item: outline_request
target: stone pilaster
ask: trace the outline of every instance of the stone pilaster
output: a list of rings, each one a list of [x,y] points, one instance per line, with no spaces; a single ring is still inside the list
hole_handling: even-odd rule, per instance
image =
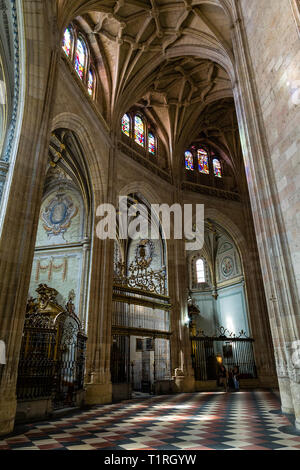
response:
[[[187,313],[187,269],[186,265],[184,240],[173,240],[169,242],[168,255],[168,268],[170,296],[172,306],[171,317],[171,328],[173,333],[171,339],[172,365],[172,372],[178,368],[183,372],[183,376],[177,378],[177,382],[178,391],[183,392],[189,392],[194,391],[194,372],[192,367],[191,354],[191,346],[189,334],[189,329],[186,323]]]
[[[290,256],[294,248],[294,234],[287,225],[286,203],[277,190],[276,184],[279,176],[280,185],[285,182],[284,174],[276,175],[278,164],[274,166],[275,156],[272,152],[274,133],[276,114],[279,108],[274,97],[272,101],[274,112],[269,116],[271,106],[265,107],[265,96],[271,80],[276,81],[273,75],[263,76],[266,72],[266,68],[261,66],[263,59],[269,64],[269,58],[263,56],[272,52],[272,58],[280,63],[280,58],[273,44],[266,44],[266,38],[252,33],[268,31],[265,21],[271,21],[272,14],[283,28],[294,38],[296,31],[292,32],[287,26],[278,13],[280,7],[285,17],[289,15],[292,22],[292,13],[286,9],[281,2],[274,2],[267,18],[258,14],[263,5],[259,2],[253,3],[250,9],[248,3],[243,0],[235,3],[233,34],[232,34],[237,65],[237,79],[234,94],[241,135],[251,203],[266,296],[273,341],[276,354],[276,363],[283,410],[288,412],[293,409],[299,419],[297,404],[298,388],[292,384],[293,367],[289,367],[289,359],[286,346],[299,338],[299,295],[293,270],[293,261]],[[277,45],[282,48],[281,53],[287,54],[280,38]],[[289,99],[288,95],[278,97],[278,101],[284,98],[286,105]],[[293,132],[292,128],[288,127],[286,119],[285,132]],[[274,90],[277,85],[274,81],[269,90]],[[290,225],[297,221],[294,216],[290,221]],[[291,207],[289,212],[292,213],[295,207]],[[257,53],[260,47],[262,54]],[[286,195],[286,191],[282,191],[282,195]],[[279,114],[282,120],[282,110]],[[290,231],[289,241],[287,236]]]
[[[7,349],[7,363],[3,369],[1,378],[0,421],[0,435],[12,431],[16,409],[16,388],[19,354],[21,344],[25,313],[35,242],[37,225],[42,194],[44,177],[47,161],[47,152],[50,134],[49,127],[51,104],[55,83],[56,69],[58,61],[57,50],[49,47],[54,32],[49,30],[49,18],[50,10],[44,11],[44,2],[40,1],[33,2],[25,0],[23,4],[26,48],[27,53],[25,74],[26,81],[24,114],[10,189],[5,202],[5,210],[0,242],[0,338],[5,341]]]
[[[112,402],[112,389],[110,373],[111,339],[112,288],[113,268],[113,244],[112,240],[104,241],[95,238],[93,245],[93,261],[90,285],[90,299],[88,329],[87,357],[86,368],[86,404],[99,404]]]
[[[100,404],[112,402],[112,387],[110,370],[112,331],[112,321],[113,267],[114,241],[109,239],[103,241],[97,237],[96,230],[97,219],[95,219],[95,228],[92,255],[92,267],[90,283],[90,298],[88,328],[87,358],[86,371],[86,404]],[[112,203],[116,199],[115,194],[115,186],[114,182],[115,174],[115,147],[113,144],[107,156],[109,163],[109,172],[107,192],[95,200],[95,212],[98,204],[105,201]]]
[[[90,255],[90,240],[87,238],[85,238],[83,246],[82,259],[82,264],[83,266],[80,293],[81,291],[80,305],[82,310],[80,319],[85,328],[87,328],[87,323],[88,303],[89,281],[89,277]]]

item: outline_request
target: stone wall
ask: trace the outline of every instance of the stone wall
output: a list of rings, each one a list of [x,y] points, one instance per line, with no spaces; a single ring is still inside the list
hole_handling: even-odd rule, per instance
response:
[[[270,153],[270,159],[268,163],[272,167],[276,189],[283,219],[285,240],[288,244],[299,296],[300,290],[300,137],[299,130],[300,108],[300,41],[296,26],[288,0],[250,0],[241,0],[244,21],[252,62],[254,78],[258,94],[265,129],[265,133]]]
[[[300,381],[299,342],[300,326],[299,289],[300,285],[299,250],[299,200],[300,142],[298,133],[300,112],[299,87],[299,71],[300,45],[297,27],[291,5],[296,6],[295,2],[258,0],[250,2],[242,0],[236,3],[239,17],[235,25],[235,48],[239,58],[237,70],[239,82],[235,95],[238,112],[247,175],[252,208],[271,325],[283,411],[296,414],[296,426],[300,427],[300,406],[299,393]]]
[[[83,207],[83,203],[77,191],[64,188],[62,192],[62,186],[57,186],[44,200],[41,207],[36,242],[36,246],[29,291],[29,296],[36,298],[36,289],[40,283],[44,283],[57,290],[59,294],[57,298],[59,304],[64,306],[67,302],[72,290],[75,295],[74,299],[75,311],[82,320],[84,317],[83,306],[81,301],[81,295],[83,271],[87,268],[84,264],[83,247],[84,224],[85,214]],[[57,212],[63,207],[64,213]]]

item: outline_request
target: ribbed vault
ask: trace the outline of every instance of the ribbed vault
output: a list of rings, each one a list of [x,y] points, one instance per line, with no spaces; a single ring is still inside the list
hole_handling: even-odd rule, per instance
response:
[[[137,106],[156,122],[173,166],[177,164],[185,146],[189,145],[191,138],[203,131],[212,133],[212,128],[208,129],[209,113],[223,106],[224,100],[232,98],[232,85],[234,78],[234,59],[231,38],[231,0],[202,1],[196,0],[122,0],[74,1],[58,0],[58,22],[61,34],[70,21],[78,22],[85,32],[92,48],[101,82],[104,103],[102,107],[108,125],[117,133],[121,116],[133,106]],[[203,122],[203,130],[199,124]]]

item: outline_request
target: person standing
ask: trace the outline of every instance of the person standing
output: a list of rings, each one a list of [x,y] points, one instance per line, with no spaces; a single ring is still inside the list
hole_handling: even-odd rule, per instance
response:
[[[224,386],[225,393],[226,392],[228,392],[228,372],[224,365],[222,364],[220,367],[219,377],[220,383],[220,384]]]
[[[235,387],[235,391],[239,391],[239,367],[237,366],[236,365],[233,369],[233,374],[232,372],[233,377],[234,387]]]

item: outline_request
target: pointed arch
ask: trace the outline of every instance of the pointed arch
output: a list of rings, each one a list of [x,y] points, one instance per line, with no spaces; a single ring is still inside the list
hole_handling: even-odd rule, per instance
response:
[[[185,154],[185,169],[189,171],[194,171],[194,166],[193,155],[190,151],[186,151]]]
[[[74,62],[75,70],[80,79],[84,81],[86,74],[88,54],[87,51],[87,46],[85,41],[81,35],[79,35],[76,42],[75,55]]]
[[[148,134],[148,151],[151,155],[156,156],[157,151],[157,147],[155,134],[151,131]]]
[[[196,261],[196,273],[197,283],[205,283],[206,279],[205,272],[205,264],[203,258],[198,258]]]
[[[208,174],[210,173],[209,168],[209,162],[208,153],[205,149],[201,148],[197,150],[198,162],[198,166],[199,172],[204,174]]]
[[[222,178],[222,172],[220,160],[216,158],[213,159],[213,164],[214,176],[219,177],[217,178]]]
[[[94,70],[92,66],[91,65],[88,74],[87,86],[88,92],[88,93],[93,100],[95,96],[96,82],[96,76]]]
[[[123,115],[121,123],[122,129],[123,134],[124,134],[129,137],[131,136],[131,121],[130,117],[127,113]]]
[[[106,187],[105,182],[107,178],[108,170],[104,147],[102,148],[96,148],[92,138],[91,129],[88,129],[86,123],[82,117],[69,112],[65,112],[56,115],[51,122],[51,129],[52,133],[55,129],[64,128],[75,133],[84,149],[84,161],[83,163],[86,168],[85,171],[90,173],[91,184],[93,195],[93,208],[104,202]],[[98,128],[102,138],[106,145],[109,145],[106,132],[99,126]],[[89,168],[93,168],[93,171],[89,171]],[[91,212],[91,217],[94,215]]]
[[[142,117],[138,114],[137,113],[134,117],[134,141],[139,145],[143,147],[145,147],[145,140],[146,142],[145,135],[145,123]]]
[[[62,45],[62,48],[69,59],[72,60],[73,55],[74,43],[74,33],[72,25],[70,25],[65,29],[64,33]]]

